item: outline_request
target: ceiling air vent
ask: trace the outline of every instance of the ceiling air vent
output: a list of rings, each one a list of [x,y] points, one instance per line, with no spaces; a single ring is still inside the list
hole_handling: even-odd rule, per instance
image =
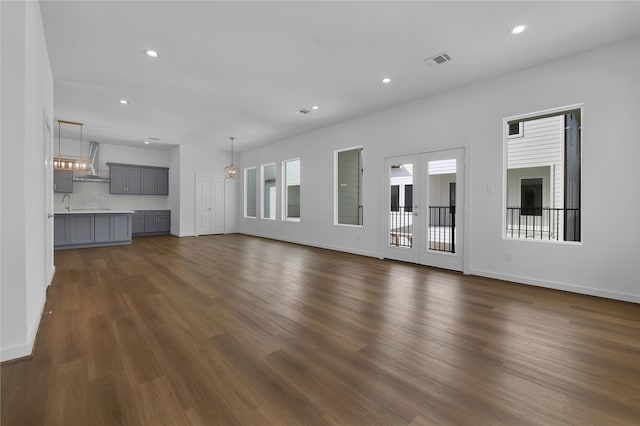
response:
[[[452,59],[447,53],[446,51],[431,57],[425,59],[425,62],[430,65],[438,65],[451,61]]]
[[[307,114],[311,111],[306,109],[302,108],[304,109],[300,109],[297,111],[295,112],[302,114]]]

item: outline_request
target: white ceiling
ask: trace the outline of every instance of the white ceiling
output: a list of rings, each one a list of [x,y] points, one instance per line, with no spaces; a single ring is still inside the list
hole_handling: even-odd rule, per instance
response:
[[[49,54],[55,82],[55,118],[84,122],[85,140],[141,146],[146,137],[160,137],[159,144],[205,144],[228,150],[228,136],[235,136],[238,150],[274,141],[457,87],[640,35],[640,2],[559,2],[486,2],[366,1],[344,2],[322,1],[314,2],[112,1],[40,1]],[[423,59],[446,50],[453,60],[440,66],[426,65]],[[527,24],[528,30],[516,37],[509,32],[516,24]],[[142,53],[147,49],[157,49],[161,57],[152,60]],[[311,109],[314,104],[320,108],[306,115],[294,113],[301,108]],[[381,78],[390,76],[392,83],[383,86]],[[130,101],[129,106],[118,103],[123,97]]]

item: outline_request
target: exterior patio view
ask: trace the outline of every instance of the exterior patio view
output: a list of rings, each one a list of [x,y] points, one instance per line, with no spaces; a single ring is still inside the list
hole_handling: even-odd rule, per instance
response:
[[[508,122],[506,188],[506,214],[505,221],[507,238],[532,239],[564,241],[580,241],[580,135],[579,112],[570,113],[524,121]]]
[[[426,182],[428,189],[428,228],[426,236],[427,242],[426,249],[441,252],[455,253],[456,239],[457,235],[455,229],[456,159],[448,160],[429,161],[428,166],[428,175]],[[391,197],[390,204],[389,227],[390,231],[389,244],[398,247],[413,247],[414,241],[413,219],[418,216],[414,210],[414,173],[412,164],[402,164],[392,166],[390,176],[390,191]]]

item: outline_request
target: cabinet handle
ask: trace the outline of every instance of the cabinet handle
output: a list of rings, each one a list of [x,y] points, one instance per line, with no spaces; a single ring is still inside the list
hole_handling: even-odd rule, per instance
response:
[[[57,188],[57,184],[54,183],[54,192]]]

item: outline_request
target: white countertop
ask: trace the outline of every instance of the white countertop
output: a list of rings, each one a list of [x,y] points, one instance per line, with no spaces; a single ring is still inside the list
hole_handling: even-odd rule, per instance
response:
[[[62,211],[56,211],[53,213],[57,215],[62,214],[132,214],[135,212],[132,210],[122,210],[100,209],[72,209],[69,211],[64,210]]]

